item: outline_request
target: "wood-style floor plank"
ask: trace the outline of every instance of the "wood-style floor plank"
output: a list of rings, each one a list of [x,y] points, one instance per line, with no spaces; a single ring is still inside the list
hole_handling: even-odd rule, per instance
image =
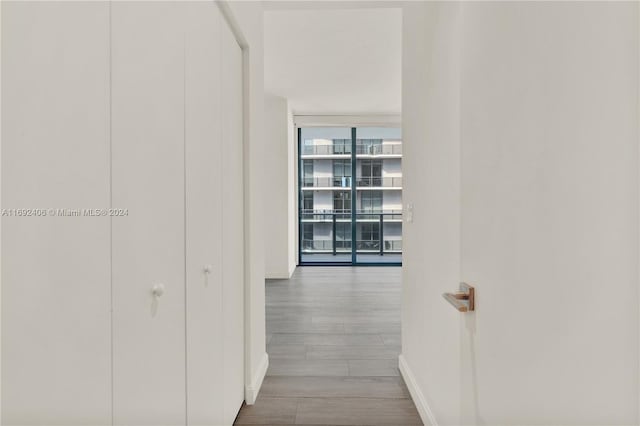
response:
[[[385,345],[396,346],[400,346],[401,344],[401,335],[398,333],[384,333],[379,336],[382,338],[383,342]]]
[[[270,376],[265,378],[260,392],[263,397],[324,398],[350,397],[365,398],[381,398],[404,399],[409,398],[408,390],[400,377],[316,377],[304,376],[300,377],[282,376]]]
[[[400,352],[400,348],[391,346],[320,346],[310,345],[305,347],[307,348],[307,359],[334,359],[357,360],[380,359],[397,360]]]
[[[272,343],[267,345],[267,351],[271,360],[280,359],[306,359],[307,349],[305,345],[281,345]]]
[[[256,424],[295,424],[295,418],[297,413],[298,399],[294,398],[277,398],[259,397],[254,405],[244,405],[237,418],[235,424],[239,425]]]
[[[399,376],[398,362],[395,360],[348,360],[349,372],[350,376],[376,377],[393,376]]]
[[[345,360],[332,360],[282,359],[274,358],[276,359],[270,359],[269,368],[267,372],[267,376],[347,376],[349,373],[348,362]]]
[[[416,409],[411,400],[407,399],[381,399],[359,398],[305,398],[300,400],[296,417],[296,424],[311,424],[318,423],[332,425],[368,425],[372,426],[381,425],[422,425]]]
[[[299,344],[320,346],[324,345],[331,346],[368,346],[385,345],[385,341],[383,340],[382,336],[374,334],[309,334],[281,333],[273,335],[272,343],[284,345],[295,344]],[[397,345],[399,347],[399,340]]]
[[[255,406],[244,406],[235,424],[289,425],[296,424],[311,426],[334,425],[391,425],[398,426],[422,424],[398,369],[398,356],[401,350],[400,323],[401,269],[396,267],[298,267],[291,280],[268,280],[266,284],[266,307],[267,351],[270,357],[270,365]]]

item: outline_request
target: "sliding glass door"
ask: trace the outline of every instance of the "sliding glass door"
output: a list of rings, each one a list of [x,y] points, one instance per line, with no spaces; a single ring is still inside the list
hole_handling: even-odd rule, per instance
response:
[[[351,216],[352,202],[351,198],[352,174],[352,141],[350,128],[326,128],[306,128],[298,130],[300,171],[299,182],[300,204],[299,214],[300,234],[300,264],[309,263],[352,264]]]
[[[372,264],[401,265],[402,247],[402,173],[401,169],[402,147],[400,128],[386,127],[355,128],[351,127],[307,127],[298,129],[299,175],[299,264]]]

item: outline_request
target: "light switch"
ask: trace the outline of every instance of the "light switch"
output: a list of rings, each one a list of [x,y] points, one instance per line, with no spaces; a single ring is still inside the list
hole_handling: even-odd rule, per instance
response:
[[[413,207],[414,207],[413,203],[408,203],[406,206],[406,222],[409,223],[413,223]]]

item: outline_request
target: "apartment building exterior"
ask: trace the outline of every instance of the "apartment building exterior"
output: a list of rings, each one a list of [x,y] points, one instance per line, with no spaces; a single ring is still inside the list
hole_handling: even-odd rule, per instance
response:
[[[304,128],[299,131],[300,263],[400,263],[402,250],[402,140],[399,128]]]

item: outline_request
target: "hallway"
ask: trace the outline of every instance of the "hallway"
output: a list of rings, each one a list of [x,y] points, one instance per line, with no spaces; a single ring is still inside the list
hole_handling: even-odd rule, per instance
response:
[[[268,280],[266,286],[267,348],[270,366],[255,405],[243,407],[236,421],[237,425],[250,424],[361,425],[422,425],[421,421],[397,368],[400,349],[400,319],[401,269],[393,267],[298,267],[291,280]]]

